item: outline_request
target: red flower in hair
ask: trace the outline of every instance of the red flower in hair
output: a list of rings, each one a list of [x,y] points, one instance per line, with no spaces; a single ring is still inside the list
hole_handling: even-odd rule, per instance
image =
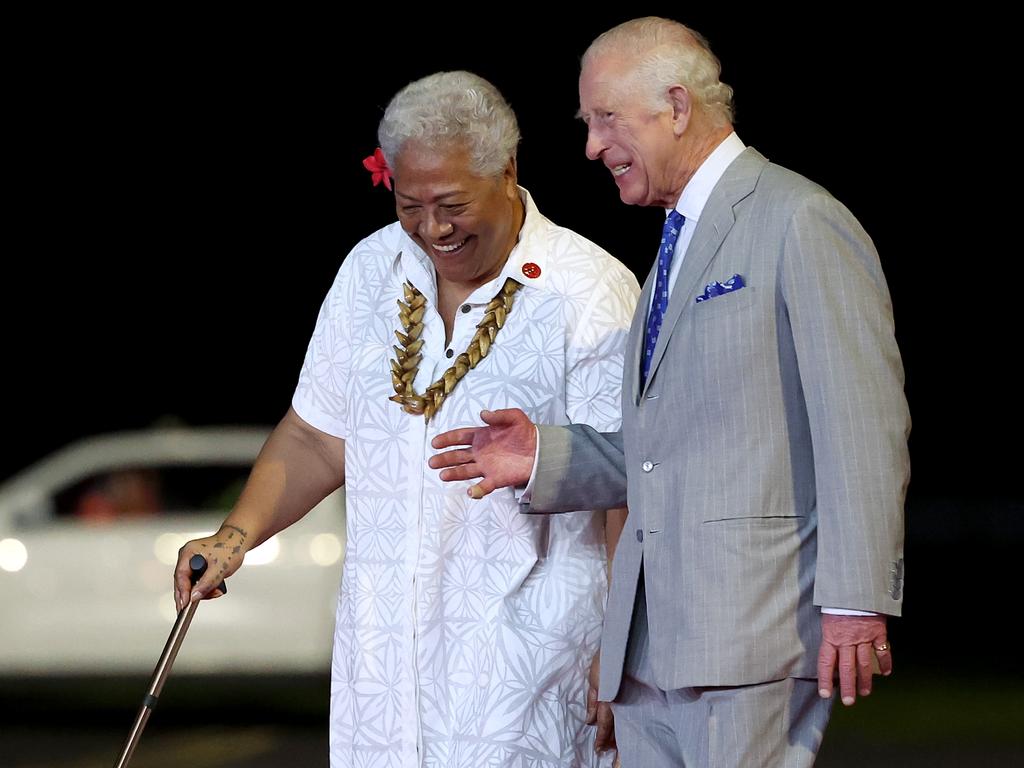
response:
[[[367,157],[362,161],[365,168],[371,172],[373,185],[375,186],[382,182],[389,191],[392,190],[391,178],[392,172],[388,165],[381,148],[377,147],[373,155]]]

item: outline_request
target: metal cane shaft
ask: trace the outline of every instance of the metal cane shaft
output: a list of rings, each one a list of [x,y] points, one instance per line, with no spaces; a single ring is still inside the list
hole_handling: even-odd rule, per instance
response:
[[[131,758],[151,713],[156,705],[166,680],[194,615],[199,605],[199,601],[192,601],[180,611],[156,666],[146,695],[124,746],[113,768],[126,768]],[[192,569],[191,581],[193,586],[206,570],[207,562],[201,555],[194,555],[189,563]],[[222,581],[219,587],[223,593],[227,590],[226,584]]]
[[[114,768],[125,768],[130,760],[132,756],[151,713],[152,709],[145,705],[142,706],[136,718],[128,738],[116,763]]]
[[[114,768],[122,768],[127,765],[137,744],[151,712],[156,705],[179,649],[200,602],[195,600],[180,611],[157,664],[148,690],[125,745]]]
[[[154,671],[154,675],[147,696],[153,700],[151,704],[155,705],[155,701],[159,696],[194,615],[199,605],[199,601],[192,601],[180,612]]]

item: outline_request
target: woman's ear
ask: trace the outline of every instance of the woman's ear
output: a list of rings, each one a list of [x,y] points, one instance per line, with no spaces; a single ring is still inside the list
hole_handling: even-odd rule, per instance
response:
[[[505,169],[503,178],[505,182],[506,195],[511,199],[518,195],[517,184],[517,162],[515,156],[509,160]]]

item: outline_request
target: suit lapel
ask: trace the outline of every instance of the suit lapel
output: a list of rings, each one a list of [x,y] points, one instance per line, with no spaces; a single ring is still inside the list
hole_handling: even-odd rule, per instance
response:
[[[712,191],[702,212],[672,291],[653,354],[645,392],[662,358],[675,326],[683,315],[695,302],[696,295],[700,294],[710,264],[735,221],[734,206],[752,192],[767,160],[752,148],[747,148],[727,169]],[[645,284],[645,292],[649,297],[649,287]]]

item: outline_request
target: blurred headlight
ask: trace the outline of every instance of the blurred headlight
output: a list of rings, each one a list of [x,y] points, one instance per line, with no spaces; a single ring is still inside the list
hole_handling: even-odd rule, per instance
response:
[[[27,549],[21,541],[13,538],[0,540],[0,569],[10,572],[16,572],[21,570],[25,565],[27,561]]]
[[[274,562],[278,557],[280,553],[280,544],[277,536],[275,535],[262,544],[247,553],[244,560],[245,565],[264,565]]]
[[[330,566],[337,562],[340,558],[342,553],[342,547],[339,539],[336,535],[328,533],[322,533],[313,537],[310,543],[309,549],[311,558],[317,565],[324,566]]]

